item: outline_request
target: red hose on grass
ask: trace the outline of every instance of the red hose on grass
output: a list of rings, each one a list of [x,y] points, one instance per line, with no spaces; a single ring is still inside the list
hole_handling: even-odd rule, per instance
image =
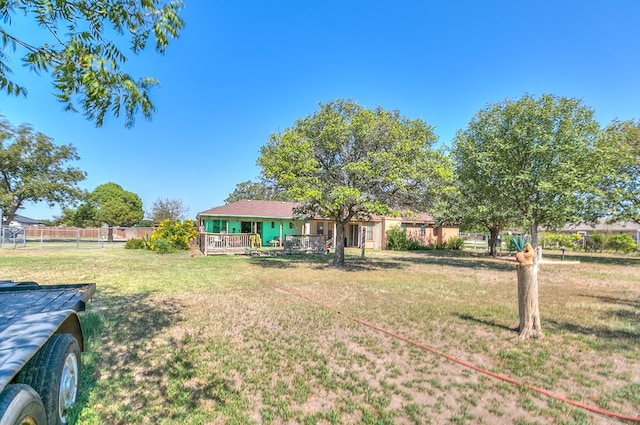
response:
[[[640,422],[640,417],[622,414],[610,411],[591,405],[579,402],[536,386],[522,382],[512,378],[477,366],[449,355],[433,348],[388,330],[351,316],[329,307],[305,295],[285,287],[280,286],[276,284],[263,282],[264,284],[283,291],[308,301],[322,308],[343,316],[364,326],[403,341],[407,343],[445,358],[453,362],[481,373],[512,384],[530,389],[536,392],[582,409],[623,420],[636,422]]]

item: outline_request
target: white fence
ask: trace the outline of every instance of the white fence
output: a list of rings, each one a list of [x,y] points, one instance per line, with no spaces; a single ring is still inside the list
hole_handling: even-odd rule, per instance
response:
[[[286,235],[284,241],[284,252],[292,254],[295,253],[324,253],[327,249],[327,241],[325,235]]]
[[[245,233],[238,234],[216,233],[200,233],[198,245],[205,256],[220,254],[243,253],[252,248],[259,246],[257,234]]]
[[[475,249],[488,250],[489,246],[488,245],[490,237],[488,235],[480,233],[462,233],[462,231],[459,235],[465,242],[465,248]]]

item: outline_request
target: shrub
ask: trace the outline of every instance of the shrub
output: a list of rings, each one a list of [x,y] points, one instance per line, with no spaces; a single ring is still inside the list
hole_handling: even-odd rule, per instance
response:
[[[420,243],[414,240],[408,238],[406,232],[402,230],[399,226],[394,226],[387,231],[387,245],[389,249],[394,250],[414,250],[423,248]]]
[[[561,248],[559,247],[571,248],[575,247],[580,240],[581,242],[582,236],[579,234],[567,234],[548,232],[542,233],[541,243],[544,248]]]
[[[461,250],[464,248],[465,242],[463,238],[456,236],[448,238],[445,245],[446,249],[453,250]]]
[[[625,253],[631,252],[638,249],[637,244],[633,237],[627,234],[616,234],[609,237],[606,243],[606,248],[614,250],[616,252],[621,251]]]
[[[151,250],[161,254],[164,254],[178,251],[178,249],[173,246],[169,240],[162,238],[163,239],[148,240],[147,245]]]
[[[125,249],[146,249],[147,247],[144,239],[137,239],[133,238],[135,239],[128,239],[125,244]]]
[[[602,252],[606,244],[607,239],[605,234],[595,233],[591,235],[586,239],[586,247],[593,251],[597,251]]]
[[[195,227],[195,223],[191,220],[186,220],[182,222],[176,219],[172,220],[167,219],[161,222],[157,229],[153,232],[151,236],[146,242],[147,247],[152,250],[157,252],[164,253],[172,252],[178,250],[188,250],[190,243],[197,237],[198,233]]]

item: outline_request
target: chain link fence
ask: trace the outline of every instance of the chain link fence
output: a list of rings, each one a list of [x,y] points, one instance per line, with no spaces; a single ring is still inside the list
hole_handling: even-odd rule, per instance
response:
[[[0,249],[101,249],[115,247],[123,247],[127,240],[149,237],[155,228],[147,227],[133,227],[129,228],[117,227],[83,228],[32,226],[2,226],[0,233]]]

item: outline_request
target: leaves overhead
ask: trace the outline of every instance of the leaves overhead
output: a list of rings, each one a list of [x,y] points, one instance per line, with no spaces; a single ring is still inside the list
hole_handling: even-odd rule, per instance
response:
[[[110,112],[117,116],[124,112],[126,127],[133,126],[136,113],[141,112],[146,119],[150,119],[154,108],[149,96],[149,89],[158,83],[154,78],[132,76],[122,69],[128,57],[116,39],[128,41],[130,53],[137,54],[146,49],[150,40],[155,41],[155,50],[163,55],[170,39],[177,37],[184,24],[179,14],[184,5],[182,1],[142,0],[86,0],[64,1],[40,0],[2,0],[0,4],[0,90],[10,95],[27,95],[27,89],[11,79],[12,70],[9,65],[10,54],[21,55],[23,61],[33,72],[50,74],[54,83],[56,97],[65,104],[66,109],[76,111],[79,107],[87,118],[102,126],[106,114]],[[33,41],[17,37],[15,28],[29,18],[45,31],[37,34],[31,34]]]

